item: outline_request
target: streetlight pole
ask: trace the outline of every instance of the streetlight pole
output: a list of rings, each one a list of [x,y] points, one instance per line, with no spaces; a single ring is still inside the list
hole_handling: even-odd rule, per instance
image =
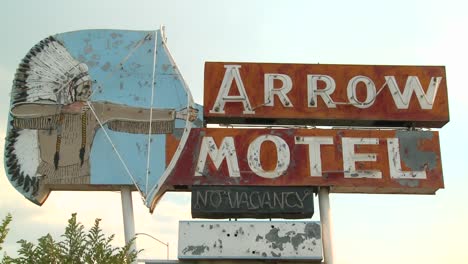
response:
[[[135,236],[142,235],[143,235],[147,236],[160,243],[166,246],[167,248],[167,260],[169,260],[169,244],[168,242],[166,243],[146,233],[136,233]]]

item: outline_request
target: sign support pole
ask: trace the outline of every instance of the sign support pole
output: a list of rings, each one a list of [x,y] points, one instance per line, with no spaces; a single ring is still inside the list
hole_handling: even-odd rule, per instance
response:
[[[329,195],[330,187],[319,187],[319,202],[320,218],[322,226],[322,237],[323,249],[325,264],[334,264],[333,257],[333,250],[332,245],[333,229],[331,213],[330,206]]]
[[[132,195],[131,190],[129,186],[125,186],[121,188],[121,192],[122,210],[124,226],[124,232],[125,242],[126,244],[130,242],[134,237],[135,239],[135,230],[134,215],[133,208]],[[136,241],[133,241],[133,243],[129,250],[132,251],[132,250],[136,250]]]

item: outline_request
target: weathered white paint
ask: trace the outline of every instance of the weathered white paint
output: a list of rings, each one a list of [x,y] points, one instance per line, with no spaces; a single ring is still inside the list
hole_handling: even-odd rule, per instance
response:
[[[323,145],[328,145],[333,144],[333,137],[295,137],[295,144],[304,144],[308,145],[308,150],[309,150],[308,154],[310,170],[310,176],[322,177],[322,166],[320,146]]]
[[[363,76],[354,76],[348,83],[347,90],[347,94],[349,102],[355,106],[359,108],[367,108],[371,106],[375,102],[376,94],[376,88],[374,83],[369,77]],[[359,101],[357,97],[356,90],[359,84],[359,83],[363,83],[365,85],[366,89],[366,93],[367,95],[365,100],[363,101]]]
[[[205,167],[208,155],[217,171],[225,159],[228,169],[228,175],[225,177],[241,177],[239,166],[239,160],[246,161],[252,173],[264,178],[273,179],[280,177],[286,173],[291,162],[291,155],[289,147],[284,139],[275,135],[268,134],[256,137],[253,141],[243,143],[248,144],[247,157],[238,157],[235,144],[233,137],[224,137],[219,148],[212,137],[204,137],[201,144],[197,162],[197,167],[194,176],[205,176],[210,174],[209,170]],[[356,162],[377,162],[377,153],[362,153],[355,150],[360,145],[379,145],[379,138],[365,138],[343,137],[341,146],[343,155],[343,172],[345,178],[373,178],[377,179],[382,178],[382,172],[379,170],[360,170],[356,169]],[[294,139],[296,145],[308,145],[308,157],[310,177],[323,177],[321,154],[322,152],[321,145],[334,145],[333,137],[326,137],[314,136],[308,137],[296,136]],[[386,138],[387,144],[389,171],[392,178],[399,179],[427,179],[425,168],[421,170],[402,171],[399,138]],[[272,170],[265,170],[261,162],[261,151],[262,143],[269,141],[274,144],[277,155],[276,167]]]
[[[15,143],[13,152],[16,156],[20,165],[20,170],[24,175],[35,176],[40,162],[40,157],[38,141],[38,131],[36,130],[23,129],[23,130],[18,131],[18,136]]]
[[[319,75],[311,74],[307,76],[308,101],[308,106],[318,108],[317,95],[320,96],[328,108],[336,108],[336,104],[331,97],[331,94],[335,91],[336,85],[335,80],[331,77],[327,75]],[[325,88],[321,89],[318,89],[318,81],[325,83]]]
[[[391,178],[398,179],[427,179],[426,171],[403,171],[401,167],[401,161],[399,141],[398,138],[388,138],[387,141],[388,154],[390,174]]]
[[[225,65],[226,71],[215,102],[213,105],[213,109],[211,109],[209,113],[224,114],[224,109],[226,102],[242,102],[244,109],[243,114],[253,114],[255,113],[252,108],[250,103],[243,83],[240,74],[239,69],[242,67],[239,65]],[[233,85],[233,82],[235,82],[238,90],[239,95],[229,95],[230,92]]]
[[[321,230],[319,222],[307,221],[179,221],[178,259],[269,259],[292,260],[322,260],[322,252]]]
[[[346,178],[382,178],[382,172],[375,170],[356,170],[355,162],[363,162],[376,161],[378,156],[374,153],[355,153],[355,145],[378,145],[379,143],[378,138],[354,138],[342,137],[343,158],[344,176]]]
[[[233,137],[227,137],[223,138],[219,150],[213,137],[204,137],[201,144],[200,151],[198,158],[197,164],[197,168],[195,172],[195,176],[203,176],[203,172],[205,168],[207,156],[209,155],[216,169],[220,169],[219,168],[223,160],[226,159],[229,173],[229,177],[240,177],[240,173],[234,141]]]
[[[286,142],[281,138],[277,136],[271,135],[264,135],[257,137],[254,141],[250,143],[247,154],[248,164],[251,170],[257,175],[262,177],[271,179],[276,178],[280,176],[288,169],[290,162],[290,151],[288,146]],[[261,164],[261,145],[266,141],[270,141],[275,144],[277,155],[277,163],[275,169],[271,171],[265,171]]]
[[[275,95],[279,97],[280,101],[284,107],[293,107],[293,105],[289,98],[288,99],[287,93],[291,91],[292,87],[293,87],[291,78],[287,75],[283,74],[272,74],[268,73],[264,75],[264,106],[274,106],[274,97]],[[275,80],[279,80],[282,84],[280,88],[275,88],[274,85]]]
[[[416,76],[408,76],[403,93],[402,94],[400,90],[394,76],[385,76],[386,82],[395,103],[398,109],[408,109],[411,97],[414,92],[416,96],[422,109],[432,109],[439,85],[441,84],[442,77],[432,77],[430,83],[428,87],[427,92],[424,91],[418,77]]]

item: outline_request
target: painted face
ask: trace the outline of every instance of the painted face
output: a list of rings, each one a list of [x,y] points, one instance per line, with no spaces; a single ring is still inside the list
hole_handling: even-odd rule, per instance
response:
[[[88,72],[88,68],[85,63],[80,63],[74,70],[78,72],[68,84],[68,98],[70,102],[83,101],[87,101],[91,94],[92,93],[91,88],[92,83],[89,76]]]
[[[72,88],[74,95],[74,100],[72,101],[87,101],[91,94],[92,93],[91,88],[92,83],[88,75],[86,75],[77,82]]]

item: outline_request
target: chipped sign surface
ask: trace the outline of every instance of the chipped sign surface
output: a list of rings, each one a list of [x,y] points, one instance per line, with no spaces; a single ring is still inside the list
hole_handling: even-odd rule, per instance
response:
[[[444,187],[438,133],[434,131],[372,130],[290,129],[231,129],[206,128],[191,130],[188,140],[191,144],[186,146],[172,172],[167,179],[158,198],[166,190],[189,190],[193,186],[201,185],[208,186],[216,185],[239,186],[330,186],[332,192],[355,193],[372,193],[433,194],[439,189]],[[168,136],[167,151],[171,151],[171,145],[177,145],[177,140],[172,136]]]
[[[449,121],[447,90],[445,68],[441,66],[401,66],[355,65],[295,64],[219,62],[205,62],[204,94],[204,118],[209,123],[298,124],[317,125],[391,126],[441,127]]]
[[[319,222],[307,221],[288,222],[281,221],[179,221],[179,236],[178,255],[179,259],[261,259],[304,260],[322,260],[321,228]]]

